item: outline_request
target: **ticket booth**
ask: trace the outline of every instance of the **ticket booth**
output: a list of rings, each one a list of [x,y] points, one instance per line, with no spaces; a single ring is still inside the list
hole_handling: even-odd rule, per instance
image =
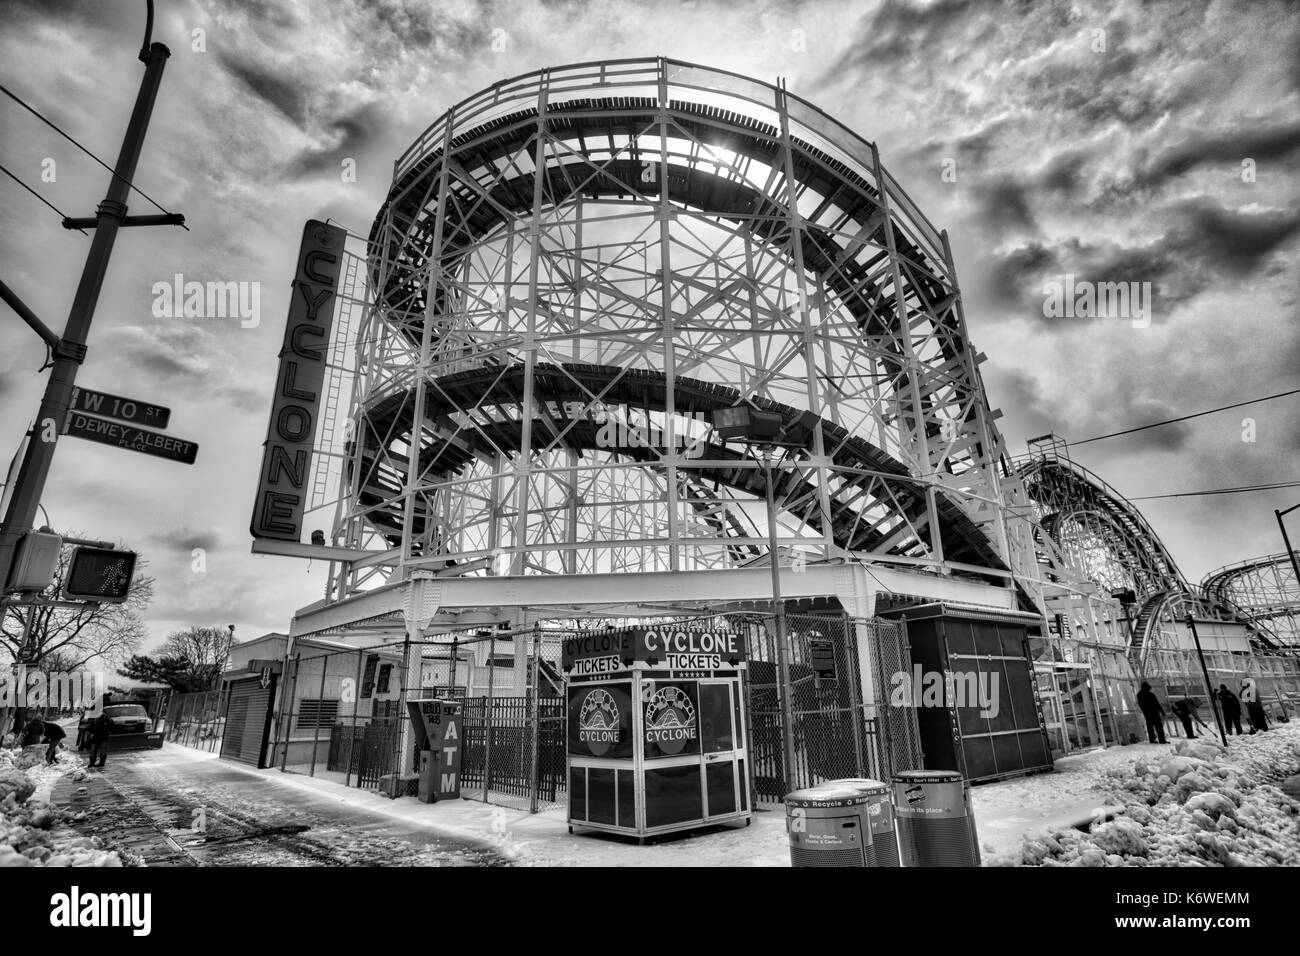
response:
[[[663,627],[600,630],[570,639],[563,646],[562,666],[567,679],[567,746],[570,827],[643,837],[751,818],[743,678],[746,668],[744,634],[722,628],[707,629]]]

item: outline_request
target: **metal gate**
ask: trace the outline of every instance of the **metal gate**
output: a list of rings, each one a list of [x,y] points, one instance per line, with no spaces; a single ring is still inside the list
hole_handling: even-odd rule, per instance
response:
[[[919,768],[921,757],[914,712],[910,708],[890,706],[891,676],[907,670],[909,658],[902,628],[892,621],[859,621],[845,615],[786,615],[789,650],[788,676],[794,741],[794,786],[807,787],[826,780],[848,777],[868,777],[884,781],[896,770]],[[731,618],[733,626],[746,628],[749,636],[750,709],[754,797],[756,804],[780,804],[786,789],[774,619],[770,614]],[[865,645],[870,651],[867,687],[863,687],[863,669],[858,647]]]
[[[274,680],[264,689],[256,677],[230,683],[224,731],[219,756],[260,767],[265,766],[265,755],[270,726],[271,704],[274,697]]]

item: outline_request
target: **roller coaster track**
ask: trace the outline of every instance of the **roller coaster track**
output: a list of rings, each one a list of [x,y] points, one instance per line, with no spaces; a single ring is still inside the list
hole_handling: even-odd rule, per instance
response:
[[[432,383],[426,394],[426,421],[435,423],[420,453],[419,470],[445,478],[460,473],[475,460],[519,451],[523,424],[517,415],[524,368],[516,365],[453,374]],[[867,473],[844,477],[833,498],[835,543],[847,549],[892,554],[909,554],[926,522],[924,487],[891,458],[839,426],[823,421],[823,433],[837,466]],[[663,411],[667,394],[663,375],[652,371],[581,365],[538,366],[534,372],[535,395],[543,397],[550,414],[536,419],[532,434],[535,448],[552,441],[557,432],[566,449],[597,451],[599,426],[591,417],[568,418],[568,410],[591,394],[645,411]],[[402,515],[394,502],[404,476],[384,466],[391,453],[379,454],[375,445],[362,443],[360,501],[371,522],[397,543],[401,538]],[[1004,566],[985,536],[960,508],[945,498],[939,501],[945,554],[955,561],[998,569]],[[735,389],[679,377],[676,392],[678,413],[697,414],[735,405],[741,398]],[[761,497],[765,492],[762,473],[750,467],[702,466],[689,469],[694,482],[724,486]],[[384,435],[411,417],[412,394],[402,391],[367,409],[367,435]],[[773,495],[784,501],[806,499],[815,490],[808,478],[794,471],[779,474]],[[701,450],[700,460],[741,462],[747,459],[734,448],[710,443]],[[792,426],[800,420],[799,410],[757,397],[755,406],[778,413]],[[626,448],[626,455],[651,465],[658,454],[654,449]],[[867,515],[872,506],[888,500],[892,507],[884,518]],[[425,515],[417,512],[415,534],[422,533]],[[463,424],[466,415],[477,417],[472,428]],[[806,519],[820,530],[814,511]],[[451,416],[462,416],[460,426]]]
[[[394,182],[369,234],[368,272],[380,317],[424,368],[399,371],[365,392],[347,468],[356,514],[397,548],[424,539],[420,557],[457,550],[443,541],[432,497],[449,482],[486,468],[499,476],[544,451],[604,462],[593,403],[622,404],[644,415],[695,416],[743,403],[775,412],[802,437],[802,454],[820,463],[779,470],[776,506],[839,548],[924,559],[937,545],[946,561],[1001,572],[1006,566],[992,543],[999,439],[987,410],[974,354],[967,340],[946,240],[880,165],[874,147],[782,88],[666,59],[578,64],[513,78],[457,104],[427,130],[397,163]],[[716,384],[684,375],[714,354],[702,345],[678,345],[694,359],[671,372],[610,364],[595,346],[577,362],[551,353],[544,335],[509,326],[512,313],[540,318],[578,353],[580,340],[608,334],[584,312],[585,326],[551,298],[580,300],[585,283],[598,283],[604,300],[633,313],[639,326],[613,336],[625,362],[633,361],[645,329],[664,328],[679,299],[689,306],[674,322],[708,325],[708,307],[772,291],[730,258],[714,253],[718,274],[703,279],[680,267],[643,269],[646,288],[633,296],[591,272],[548,270],[549,299],[537,279],[538,262],[550,255],[538,236],[561,221],[581,222],[582,203],[641,211],[662,222],[681,214],[762,250],[801,283],[814,283],[819,315],[845,324],[822,338],[850,358],[801,354],[803,385],[814,380],[827,408],[786,405],[764,393],[767,372],[753,359],[757,385]],[[749,455],[713,442],[702,449],[701,464],[676,463],[676,495],[718,539],[745,537],[738,518],[709,489],[763,496],[765,479]],[[484,250],[530,242],[531,293],[520,301],[507,278],[505,306],[488,318],[468,280]],[[750,336],[788,334],[792,313],[785,287],[761,308],[763,325],[721,322],[700,332],[749,348]],[[878,443],[864,434],[861,409],[841,424],[834,404],[850,385],[861,392],[882,433]],[[655,450],[630,448],[611,456],[667,479]],[[580,260],[585,246],[560,234],[561,255]],[[756,554],[752,541],[730,546],[735,561]],[[668,249],[667,225],[651,233]],[[412,481],[430,493],[407,493]]]
[[[1076,463],[1051,455],[1043,455],[1016,461],[1016,468],[1030,496],[1042,509],[1041,525],[1062,548],[1068,543],[1061,539],[1070,523],[1088,528],[1104,540],[1111,552],[1111,556],[1135,582],[1138,597],[1143,602],[1160,594],[1188,591],[1187,584],[1172,556],[1137,508],[1098,476]]]
[[[1200,587],[1208,604],[1226,609],[1252,624],[1263,639],[1279,647],[1300,650],[1300,583],[1296,582],[1290,558],[1285,552],[1240,562],[1211,571],[1201,581]]]

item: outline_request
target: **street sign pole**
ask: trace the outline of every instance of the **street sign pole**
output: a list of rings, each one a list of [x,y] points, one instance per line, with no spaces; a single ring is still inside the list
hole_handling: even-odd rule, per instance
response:
[[[19,540],[32,526],[48,476],[58,436],[68,416],[78,368],[85,359],[87,338],[119,226],[126,216],[127,202],[169,51],[162,43],[151,43],[139,56],[145,63],[145,72],[105,199],[98,207],[95,231],[63,336],[52,347],[53,363],[46,389],[9,506],[0,526],[0,615],[3,611],[4,596]]]

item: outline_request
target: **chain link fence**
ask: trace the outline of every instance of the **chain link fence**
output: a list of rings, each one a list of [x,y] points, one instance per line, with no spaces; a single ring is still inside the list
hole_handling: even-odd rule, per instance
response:
[[[839,778],[864,777],[887,781],[893,772],[921,767],[921,754],[914,710],[890,705],[891,678],[897,673],[907,673],[911,667],[902,626],[896,622],[856,620],[846,615],[821,614],[787,614],[788,674],[794,755],[791,780],[796,789]],[[779,804],[787,790],[774,615],[752,615],[742,621],[748,635],[750,653],[749,676],[754,800],[759,804]],[[871,655],[864,668],[859,649],[865,645]]]
[[[166,713],[166,741],[209,752],[219,752],[224,731],[228,693],[222,690],[184,694],[175,694],[170,697]]]
[[[399,641],[366,648],[331,647],[305,641],[286,663],[268,764],[396,797],[417,794],[420,734],[411,726],[405,702],[435,697],[460,703],[462,711],[461,796],[517,810],[538,812],[567,805],[566,701],[561,659],[563,642],[578,633],[575,629],[537,626],[522,630],[464,632],[421,642]],[[781,694],[788,682],[794,747],[793,780],[798,788],[841,777],[870,777],[887,781],[894,771],[922,766],[914,711],[890,705],[891,678],[911,668],[902,624],[880,620],[857,620],[839,613],[787,615],[789,658],[785,682],[778,679],[775,615],[746,612],[672,623],[729,628],[743,635],[748,647],[749,742],[751,782],[756,804],[778,805],[786,790]]]

